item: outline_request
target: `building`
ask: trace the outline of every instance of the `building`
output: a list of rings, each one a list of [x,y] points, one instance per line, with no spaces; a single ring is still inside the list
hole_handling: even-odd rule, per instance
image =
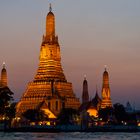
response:
[[[109,75],[105,67],[105,70],[103,74],[103,78],[102,91],[102,97],[101,108],[112,107],[112,104],[110,94],[109,78]]]
[[[88,83],[85,76],[83,83],[83,87],[82,100],[82,104],[88,103],[89,101],[88,87]]]
[[[1,71],[0,87],[2,87],[0,88],[7,87],[7,73],[5,65],[5,62],[3,62],[3,67]]]
[[[67,81],[62,68],[61,63],[60,44],[59,46],[58,36],[55,35],[55,16],[52,11],[51,4],[50,6],[49,13],[47,14],[46,21],[46,33],[43,37],[40,50],[39,65],[38,69],[33,81],[29,83],[28,82],[27,88],[17,105],[16,108],[16,116],[21,117],[23,113],[29,109],[33,109],[44,110],[46,114],[47,114],[49,118],[56,118],[62,109],[63,108],[69,108],[78,109],[80,105],[79,99],[76,97],[73,91],[72,87],[72,83],[68,82]]]
[[[80,107],[80,112],[87,112],[89,113],[89,117],[90,116],[98,117],[98,111],[101,109],[108,107],[112,107],[112,104],[110,94],[109,78],[109,75],[106,69],[105,67],[105,70],[103,74],[103,80],[102,91],[102,95],[101,93],[102,98],[99,97],[98,92],[96,87],[96,93],[94,98],[90,100],[89,101],[88,87],[88,83],[85,77],[85,80],[84,78],[83,85],[82,99],[82,103]]]
[[[90,116],[94,116],[95,118],[98,117],[98,112],[100,108],[101,104],[101,98],[99,97],[97,89],[96,88],[96,92],[95,97],[91,100],[88,108],[87,111],[88,112]]]
[[[101,100],[98,94],[98,92],[96,88],[96,93],[94,98],[90,100],[89,101],[88,86],[88,82],[86,78],[84,78],[83,85],[82,99],[82,103],[79,110],[80,110],[81,114],[85,114],[85,112],[89,114],[89,116],[98,117],[98,112],[100,108],[101,102]]]

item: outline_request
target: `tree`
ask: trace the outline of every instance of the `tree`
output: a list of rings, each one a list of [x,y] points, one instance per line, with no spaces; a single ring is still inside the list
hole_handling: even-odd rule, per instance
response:
[[[24,115],[22,116],[31,121],[44,121],[48,119],[48,116],[43,112],[45,111],[34,109],[29,109],[21,115]]]
[[[116,103],[115,105],[114,103],[114,113],[118,123],[122,124],[122,122],[127,122],[127,124],[137,124],[136,113],[134,112],[127,112],[125,111],[125,107],[121,104],[120,103]]]
[[[119,124],[120,122],[121,124],[121,122],[126,120],[127,116],[127,114],[123,105],[119,103],[115,103],[117,104],[114,104],[114,113],[116,118]]]
[[[13,99],[13,95],[14,93],[7,87],[1,87],[0,90],[0,113],[1,115],[5,115],[6,111],[10,105],[10,103]]]
[[[11,118],[15,118],[16,108],[16,103],[15,102],[11,104],[9,104],[11,105],[6,108],[6,112],[5,113],[7,117],[11,120],[13,119]]]
[[[73,124],[76,119],[76,118],[79,114],[77,110],[70,108],[63,108],[58,116],[58,120],[59,124]]]
[[[105,107],[107,108],[100,109],[99,112],[99,118],[103,118],[101,119],[106,122],[110,120],[110,116],[114,115],[113,114],[113,108],[109,107]]]

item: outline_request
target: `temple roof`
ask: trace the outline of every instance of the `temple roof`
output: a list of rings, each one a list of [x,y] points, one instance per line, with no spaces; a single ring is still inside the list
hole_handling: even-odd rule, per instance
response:
[[[101,103],[101,99],[96,91],[95,97],[90,101],[86,103],[83,103],[80,107],[79,109],[80,111],[87,110],[90,108],[91,108],[97,109],[98,104]]]
[[[101,102],[101,98],[99,96],[97,92],[96,91],[95,97],[91,100],[93,101],[91,101],[94,106],[97,106],[98,103]]]

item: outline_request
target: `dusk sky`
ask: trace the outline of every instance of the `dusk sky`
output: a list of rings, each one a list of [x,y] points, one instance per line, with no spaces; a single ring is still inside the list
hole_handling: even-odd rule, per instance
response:
[[[33,80],[38,68],[39,60],[40,47],[42,39],[42,36],[45,32],[45,24],[46,16],[49,10],[49,3],[52,4],[53,13],[55,14],[56,22],[56,33],[58,36],[61,49],[61,61],[65,75],[68,81],[73,83],[73,88],[76,95],[81,98],[84,75],[87,77],[89,89],[89,93],[91,98],[95,95],[96,85],[98,86],[98,92],[101,97],[102,75],[104,71],[104,65],[107,65],[107,69],[109,73],[110,79],[111,97],[113,104],[119,102],[125,105],[127,101],[130,101],[131,105],[137,109],[140,109],[140,0],[60,0],[18,0],[0,0],[0,57],[1,69],[3,61],[5,61],[8,74],[8,84],[11,90],[15,93],[14,98],[18,101],[25,91],[28,83]]]

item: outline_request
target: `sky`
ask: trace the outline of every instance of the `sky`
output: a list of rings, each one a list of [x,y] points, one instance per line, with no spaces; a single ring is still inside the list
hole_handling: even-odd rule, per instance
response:
[[[0,59],[1,69],[3,61],[5,62],[8,74],[8,85],[14,93],[14,99],[19,100],[27,88],[27,84],[33,80],[38,68],[40,47],[42,39],[42,36],[45,32],[45,24],[46,16],[49,10],[49,3],[52,4],[53,13],[55,14],[56,22],[56,33],[58,36],[61,49],[61,61],[64,71],[66,77],[69,82],[72,82],[74,92],[80,99],[82,94],[82,87],[84,75],[86,75],[88,82],[88,86],[90,98],[94,97],[97,85],[99,94],[101,97],[102,79],[102,75],[104,71],[104,65],[107,65],[107,69],[109,73],[110,79],[111,97],[113,104],[119,102],[125,105],[128,100],[134,108],[140,109],[140,34],[140,0],[65,0],[11,0],[13,1],[5,0],[0,0]]]

